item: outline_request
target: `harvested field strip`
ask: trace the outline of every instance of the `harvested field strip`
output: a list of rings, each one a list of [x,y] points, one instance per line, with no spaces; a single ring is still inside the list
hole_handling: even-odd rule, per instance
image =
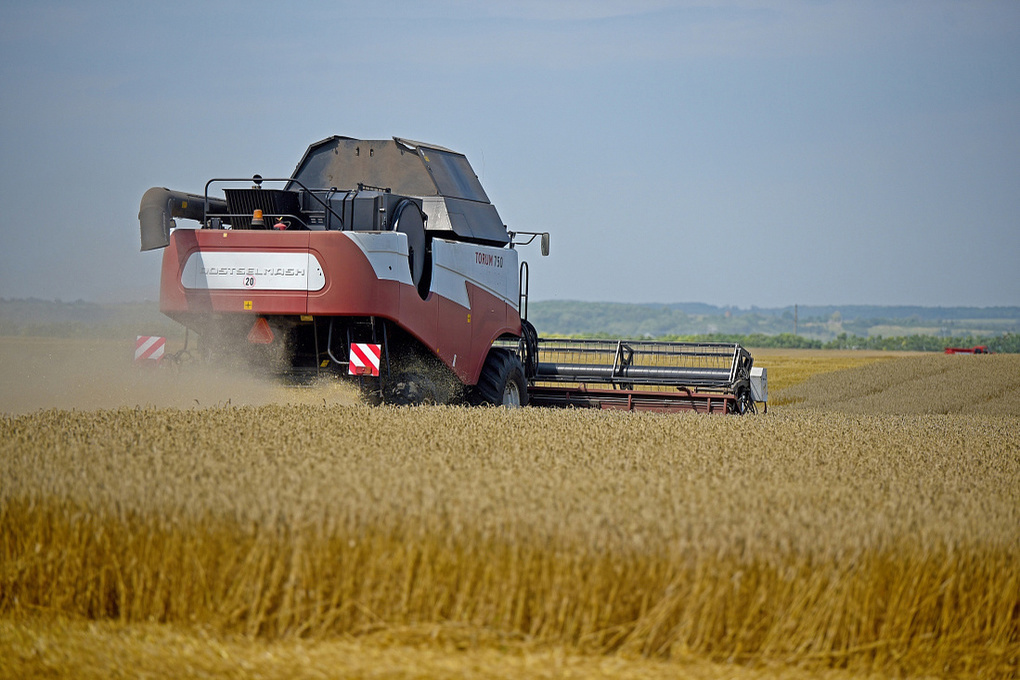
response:
[[[830,373],[856,367],[902,358],[903,353],[823,350],[797,350],[751,349],[751,353],[754,358],[754,365],[767,368],[771,402],[772,406],[780,406],[787,402],[779,391],[798,384],[819,373]]]
[[[800,408],[821,409],[862,414],[1000,414],[1020,417],[1020,355],[953,355],[935,354],[900,358],[879,364],[872,364],[834,373],[817,374],[802,383],[783,391],[777,395],[779,400],[794,403]]]
[[[872,417],[808,413],[749,418],[495,409],[407,408],[244,407],[201,411],[131,410],[84,413],[53,411],[0,420],[0,613],[11,617],[42,610],[103,620],[211,626],[216,631],[265,639],[371,634],[426,625],[456,625],[583,652],[797,664],[887,672],[948,673],[1011,677],[1020,655],[1020,418]]]

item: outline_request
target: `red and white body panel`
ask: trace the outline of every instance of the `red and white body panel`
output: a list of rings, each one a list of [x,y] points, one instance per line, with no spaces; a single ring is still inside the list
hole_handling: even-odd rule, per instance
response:
[[[445,363],[466,385],[476,384],[489,349],[498,337],[522,333],[518,306],[519,272],[516,250],[434,238],[432,244],[430,292],[423,300],[410,278],[407,237],[399,232],[222,230],[207,229],[175,229],[164,252],[160,295],[161,312],[197,330],[212,317],[259,316],[378,317],[400,325]]]

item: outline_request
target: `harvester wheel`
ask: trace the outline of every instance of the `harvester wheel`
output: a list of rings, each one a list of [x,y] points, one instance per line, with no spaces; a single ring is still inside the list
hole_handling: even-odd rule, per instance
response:
[[[379,406],[384,403],[383,394],[376,380],[372,379],[363,379],[362,383],[359,387],[361,396],[364,402],[371,406]]]
[[[383,391],[383,399],[385,403],[393,405],[416,405],[441,403],[437,396],[437,388],[433,381],[427,376],[419,373],[402,373],[397,375],[393,383],[385,387]]]
[[[488,404],[513,408],[526,406],[528,402],[527,382],[525,378],[524,368],[517,355],[508,350],[497,348],[492,350],[487,358],[474,393],[474,402],[481,404]]]
[[[742,389],[738,389],[736,393],[736,413],[743,415],[756,413],[756,406],[749,389],[747,387]]]

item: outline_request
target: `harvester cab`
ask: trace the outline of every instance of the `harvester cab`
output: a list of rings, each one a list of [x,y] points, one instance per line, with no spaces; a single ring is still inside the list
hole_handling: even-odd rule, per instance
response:
[[[244,354],[274,361],[289,372],[318,373],[326,371],[355,376],[369,400],[388,403],[451,402],[670,410],[747,412],[766,396],[764,373],[740,346],[634,342],[599,343],[541,340],[527,319],[528,269],[516,249],[540,237],[542,254],[549,254],[549,233],[508,231],[464,155],[439,146],[404,139],[364,140],[335,136],[310,145],[290,177],[212,178],[201,195],[154,187],[143,195],[139,215],[142,250],[163,249],[160,310],[200,335],[204,347],[218,354]],[[177,224],[176,219],[192,220],[191,229]]]

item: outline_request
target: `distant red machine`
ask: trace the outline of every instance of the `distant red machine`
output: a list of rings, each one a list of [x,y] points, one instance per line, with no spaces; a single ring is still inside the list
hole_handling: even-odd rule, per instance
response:
[[[949,347],[945,348],[945,354],[988,354],[990,353],[987,346],[981,345],[968,348]]]

